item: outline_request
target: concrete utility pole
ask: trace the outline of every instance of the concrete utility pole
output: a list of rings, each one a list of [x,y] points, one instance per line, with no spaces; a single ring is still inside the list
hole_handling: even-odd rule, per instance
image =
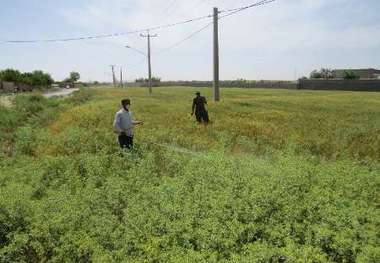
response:
[[[123,69],[124,68],[120,67],[120,87],[123,88]]]
[[[214,24],[214,45],[213,49],[214,67],[214,72],[213,89],[213,93],[214,101],[216,102],[220,101],[220,97],[219,76],[219,48],[218,27],[218,8],[215,7],[214,10],[213,22]]]
[[[115,65],[110,65],[112,71],[113,85],[115,87],[116,87],[116,83],[115,70],[114,72]]]
[[[146,37],[148,40],[148,69],[149,87],[149,93],[152,93],[152,78],[151,61],[151,51],[150,38],[153,37],[157,37],[157,35],[150,35],[149,30],[147,35],[140,34],[141,37]]]

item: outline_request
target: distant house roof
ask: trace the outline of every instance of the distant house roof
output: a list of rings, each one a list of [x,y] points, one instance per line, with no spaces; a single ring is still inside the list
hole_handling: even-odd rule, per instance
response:
[[[347,71],[351,71],[353,72],[361,78],[364,79],[372,79],[377,78],[380,74],[380,70],[371,68],[366,68],[368,69],[336,69],[332,71],[334,78],[343,78],[344,76],[344,72]]]

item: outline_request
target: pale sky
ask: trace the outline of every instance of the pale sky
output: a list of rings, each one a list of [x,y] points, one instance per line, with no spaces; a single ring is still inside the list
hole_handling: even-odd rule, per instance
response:
[[[311,71],[322,67],[333,68],[380,68],[380,0],[279,0],[264,6],[252,8],[219,21],[220,49],[220,79],[293,79],[303,76],[308,76]],[[252,4],[259,0],[75,0],[1,0],[0,21],[0,41],[9,40],[26,40],[79,37],[124,32],[177,22],[195,17],[211,14],[213,6],[225,10]],[[67,77],[70,71],[79,71],[83,80],[111,81],[111,71],[109,65],[114,64],[125,69],[125,77],[130,80],[147,75],[147,64],[142,55],[123,46],[129,45],[146,53],[147,41],[136,33],[117,37],[93,40],[50,43],[0,43],[0,69],[15,68],[25,72],[39,69],[49,72],[57,81]],[[159,36],[152,40],[152,61],[153,75],[158,76],[165,80],[212,80],[212,26],[167,52],[158,53],[162,50],[176,43],[211,22],[210,18],[196,22],[165,29],[152,31]]]

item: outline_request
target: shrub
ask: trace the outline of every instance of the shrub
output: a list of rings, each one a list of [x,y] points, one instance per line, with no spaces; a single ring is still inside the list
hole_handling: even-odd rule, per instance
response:
[[[35,148],[36,141],[35,131],[32,127],[28,126],[26,126],[18,129],[15,135],[15,137],[16,145],[15,143],[16,152],[20,157],[20,159],[22,155],[32,155]]]
[[[353,71],[344,71],[344,76],[342,77],[346,80],[353,80],[360,79],[360,76],[358,75]]]
[[[229,157],[217,152],[190,158],[164,151],[143,154],[134,160],[130,155],[109,154],[102,152],[72,156],[49,158],[13,171],[8,182],[2,188],[3,196],[13,196],[15,182],[23,183],[20,207],[24,207],[21,213],[17,212],[18,227],[7,228],[8,239],[1,250],[4,259],[18,261],[32,255],[39,261],[53,260],[64,261],[96,261],[102,258],[110,258],[114,261],[128,260],[171,261],[188,257],[198,261],[260,261],[323,262],[353,262],[357,259],[372,258],[378,260],[375,250],[368,246],[376,244],[374,200],[379,183],[376,172],[348,161],[332,162],[316,162],[308,157],[297,157],[291,154],[282,154],[270,159],[259,159],[253,156]],[[15,213],[9,199],[2,199],[3,215]],[[29,202],[29,197],[39,202]]]

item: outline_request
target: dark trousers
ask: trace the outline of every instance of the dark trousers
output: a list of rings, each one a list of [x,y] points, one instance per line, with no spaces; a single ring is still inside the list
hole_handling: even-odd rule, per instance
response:
[[[133,136],[128,136],[124,133],[123,133],[118,136],[118,140],[121,148],[126,149],[132,149],[133,147]]]
[[[196,111],[195,114],[197,122],[201,123],[203,122],[208,123],[209,121],[209,119],[208,112],[205,110],[201,111]]]

